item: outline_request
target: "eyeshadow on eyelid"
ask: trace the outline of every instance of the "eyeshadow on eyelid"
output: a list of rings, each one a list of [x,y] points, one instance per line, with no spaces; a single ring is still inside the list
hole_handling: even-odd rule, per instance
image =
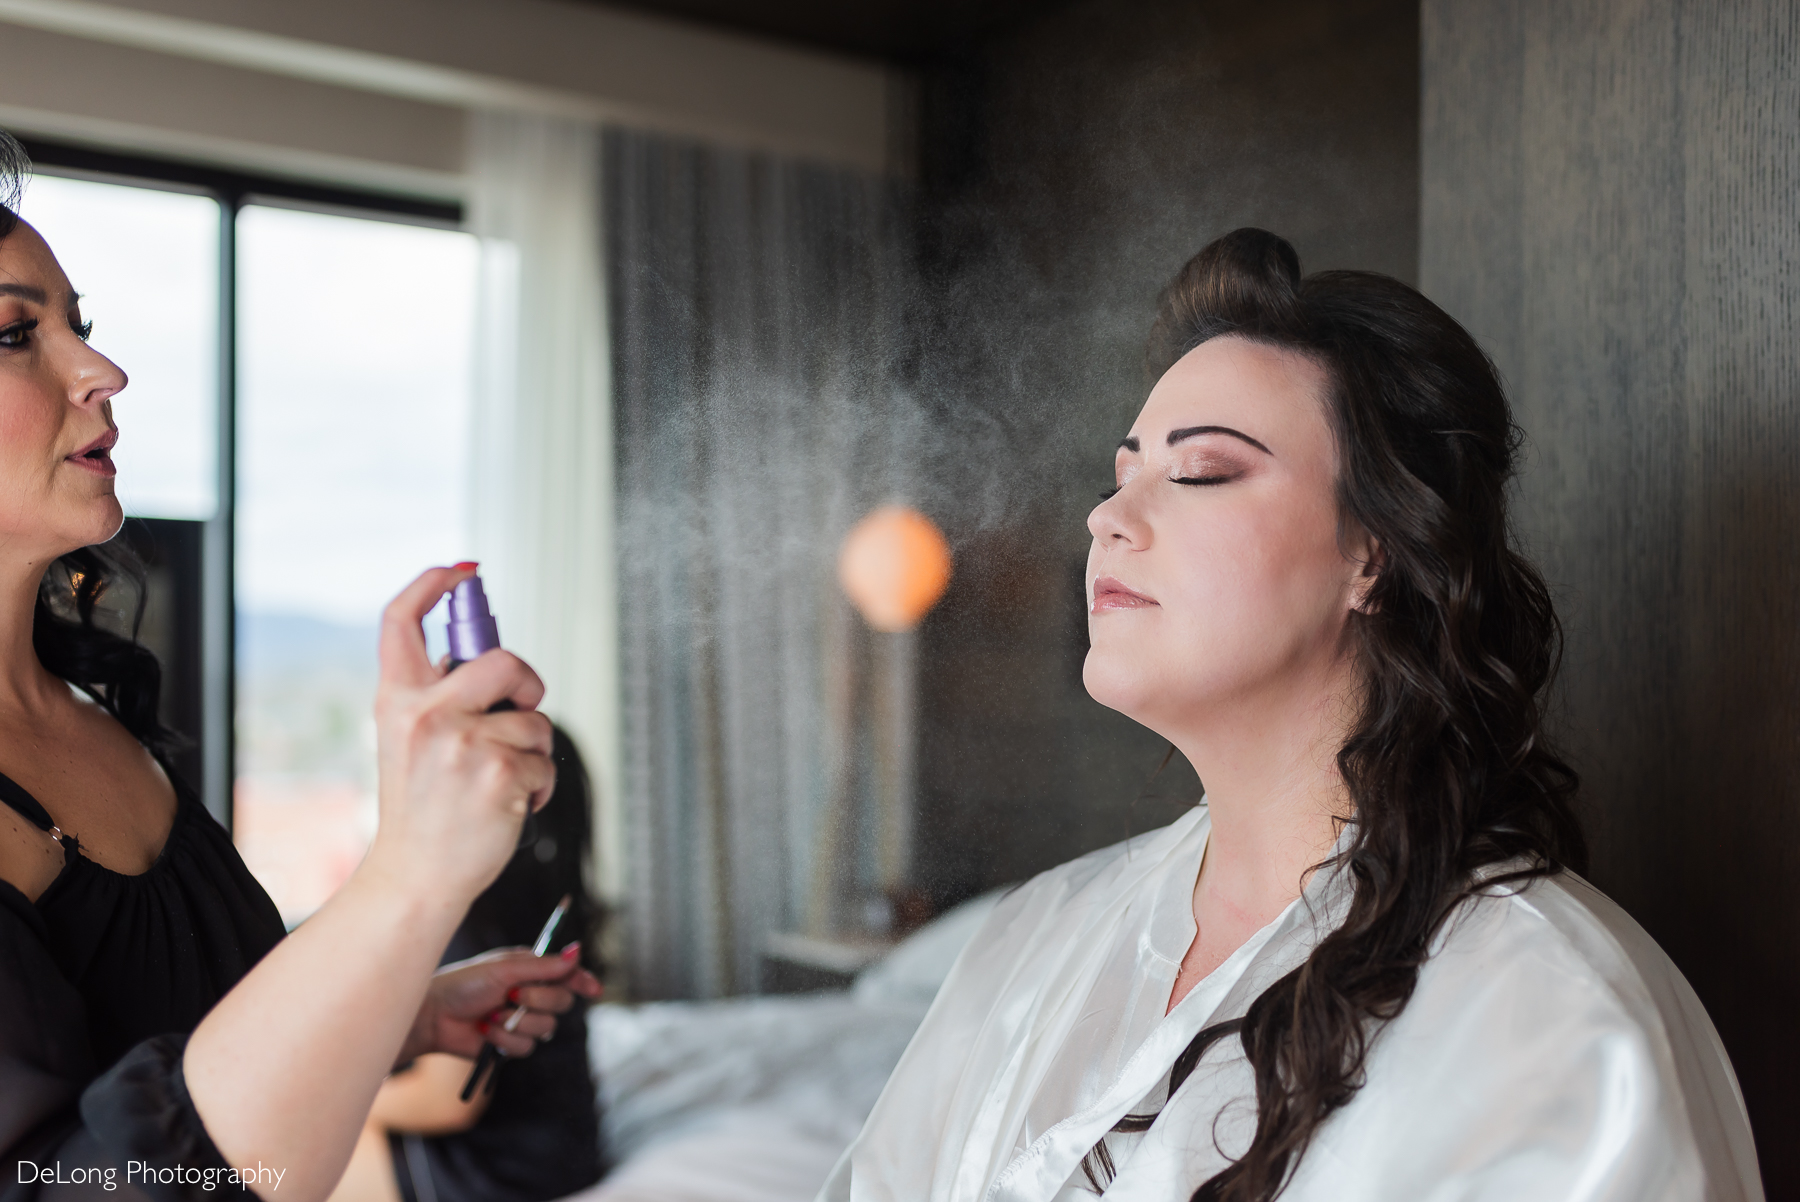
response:
[[[1209,453],[1197,454],[1191,453],[1174,457],[1171,463],[1178,474],[1186,476],[1213,475],[1244,470],[1245,464],[1241,457],[1225,454]]]

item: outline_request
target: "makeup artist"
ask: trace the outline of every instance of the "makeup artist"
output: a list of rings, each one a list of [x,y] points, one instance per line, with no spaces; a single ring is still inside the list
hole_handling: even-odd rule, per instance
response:
[[[511,952],[439,970],[439,958],[469,905],[509,861],[523,813],[547,800],[554,782],[549,721],[533,711],[543,687],[525,663],[497,649],[447,676],[427,660],[421,619],[474,565],[426,571],[389,606],[382,625],[377,706],[380,829],[362,866],[323,908],[290,935],[218,824],[166,764],[171,735],[158,720],[159,665],[144,647],[95,624],[95,602],[127,569],[123,556],[106,545],[123,523],[114,488],[112,402],[127,375],[89,346],[77,297],[46,243],[14,214],[25,162],[17,143],[0,133],[0,996],[0,1200],[231,1196],[241,1180],[264,1198],[315,1202],[335,1187],[385,1075],[428,1051],[475,1057],[485,1037],[509,1055],[526,1055],[578,996],[595,997],[600,986],[572,957]],[[512,1034],[490,1018],[511,1013],[510,994],[526,1012]],[[516,712],[486,712],[504,698]]]

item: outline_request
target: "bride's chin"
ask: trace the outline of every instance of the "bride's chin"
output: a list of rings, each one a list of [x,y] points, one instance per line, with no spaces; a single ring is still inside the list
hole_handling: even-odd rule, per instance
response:
[[[1146,700],[1145,675],[1140,668],[1114,650],[1095,647],[1089,650],[1083,664],[1083,683],[1090,696],[1102,705],[1133,717]]]

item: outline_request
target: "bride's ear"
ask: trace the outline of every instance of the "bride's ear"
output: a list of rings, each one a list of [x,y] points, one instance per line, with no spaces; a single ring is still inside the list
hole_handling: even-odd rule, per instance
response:
[[[1353,559],[1359,568],[1351,583],[1350,610],[1367,615],[1375,612],[1375,606],[1370,597],[1376,582],[1385,565],[1385,553],[1380,541],[1364,532]]]

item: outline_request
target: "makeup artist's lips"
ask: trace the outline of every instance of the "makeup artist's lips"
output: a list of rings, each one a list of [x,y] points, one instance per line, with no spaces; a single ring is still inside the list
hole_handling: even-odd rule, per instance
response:
[[[116,476],[116,466],[111,459],[110,452],[120,438],[117,428],[108,431],[67,457],[68,461],[85,470],[104,477]]]
[[[1158,606],[1157,602],[1130,589],[1114,578],[1103,576],[1095,580],[1093,588],[1093,598],[1090,612],[1095,614],[1111,610],[1135,609]]]

